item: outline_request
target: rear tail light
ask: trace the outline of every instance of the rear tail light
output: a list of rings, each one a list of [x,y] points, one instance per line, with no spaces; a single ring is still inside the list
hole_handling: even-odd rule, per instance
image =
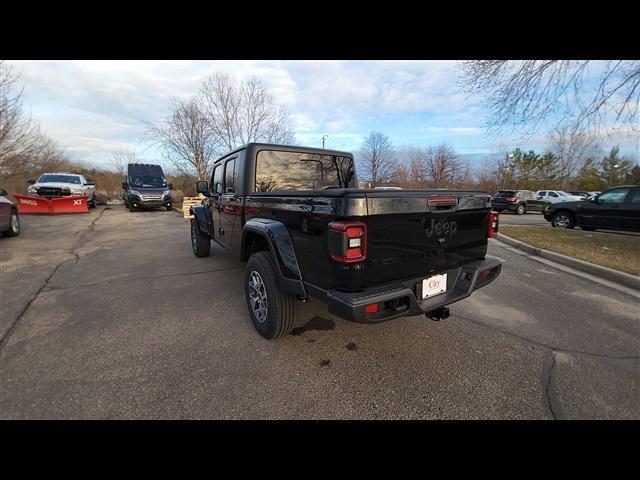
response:
[[[364,312],[368,314],[374,313],[378,312],[378,304],[376,303],[372,304],[370,304],[365,306],[364,308]]]
[[[499,212],[489,211],[488,226],[488,238],[492,238],[496,237],[498,233],[499,219]]]
[[[329,225],[329,235],[328,239],[331,258],[337,262],[346,264],[360,262],[366,260],[367,236],[366,224],[359,222],[331,222]]]

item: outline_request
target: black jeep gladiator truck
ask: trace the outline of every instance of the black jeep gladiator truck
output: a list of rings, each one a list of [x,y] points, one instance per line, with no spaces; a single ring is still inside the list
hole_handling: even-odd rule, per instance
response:
[[[212,239],[246,264],[244,279],[248,311],[255,327],[263,337],[270,339],[287,335],[295,325],[295,303],[313,297],[326,303],[330,312],[345,319],[375,323],[403,316],[423,314],[435,320],[449,317],[448,305],[467,297],[475,290],[492,282],[501,272],[502,260],[486,256],[488,239],[498,234],[498,214],[491,211],[491,198],[486,192],[465,190],[394,190],[358,189],[353,156],[346,152],[271,144],[249,143],[215,161],[210,181],[197,181],[196,190],[205,196],[201,204],[191,207],[191,240],[194,254],[200,257],[209,256]]]

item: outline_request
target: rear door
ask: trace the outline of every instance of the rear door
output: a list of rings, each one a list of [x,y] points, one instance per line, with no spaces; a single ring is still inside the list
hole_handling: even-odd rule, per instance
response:
[[[534,192],[528,191],[522,191],[521,193],[527,204],[527,211],[541,211],[545,201],[538,200]]]
[[[389,191],[366,194],[368,215],[367,220],[368,238],[366,268],[366,282],[370,285],[406,278],[416,277],[444,271],[470,261],[484,258],[487,247],[488,214],[490,210],[487,194],[450,192],[430,192],[424,191],[405,191],[401,194]]]

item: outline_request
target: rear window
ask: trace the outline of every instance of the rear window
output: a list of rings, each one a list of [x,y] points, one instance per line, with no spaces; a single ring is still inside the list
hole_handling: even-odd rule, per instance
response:
[[[508,197],[515,196],[516,191],[499,191],[496,196],[499,197]]]
[[[286,190],[316,190],[328,188],[355,188],[355,179],[353,161],[351,157],[308,153],[264,150],[258,152],[256,163],[256,175],[255,192],[270,192]]]

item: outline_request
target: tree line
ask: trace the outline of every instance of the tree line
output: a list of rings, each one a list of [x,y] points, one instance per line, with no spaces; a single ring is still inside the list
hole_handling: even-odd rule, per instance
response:
[[[502,189],[525,189],[529,190],[552,189],[578,191],[604,191],[610,186],[625,184],[640,184],[640,167],[629,158],[621,157],[619,147],[615,145],[606,155],[593,137],[568,127],[558,127],[547,135],[547,147],[542,153],[531,150],[525,151],[519,148],[488,157],[474,169],[451,145],[445,142],[420,148],[411,146],[394,147],[388,137],[381,132],[372,131],[364,141],[356,157],[360,179],[366,187],[395,186],[406,188],[480,188],[492,194]]]

